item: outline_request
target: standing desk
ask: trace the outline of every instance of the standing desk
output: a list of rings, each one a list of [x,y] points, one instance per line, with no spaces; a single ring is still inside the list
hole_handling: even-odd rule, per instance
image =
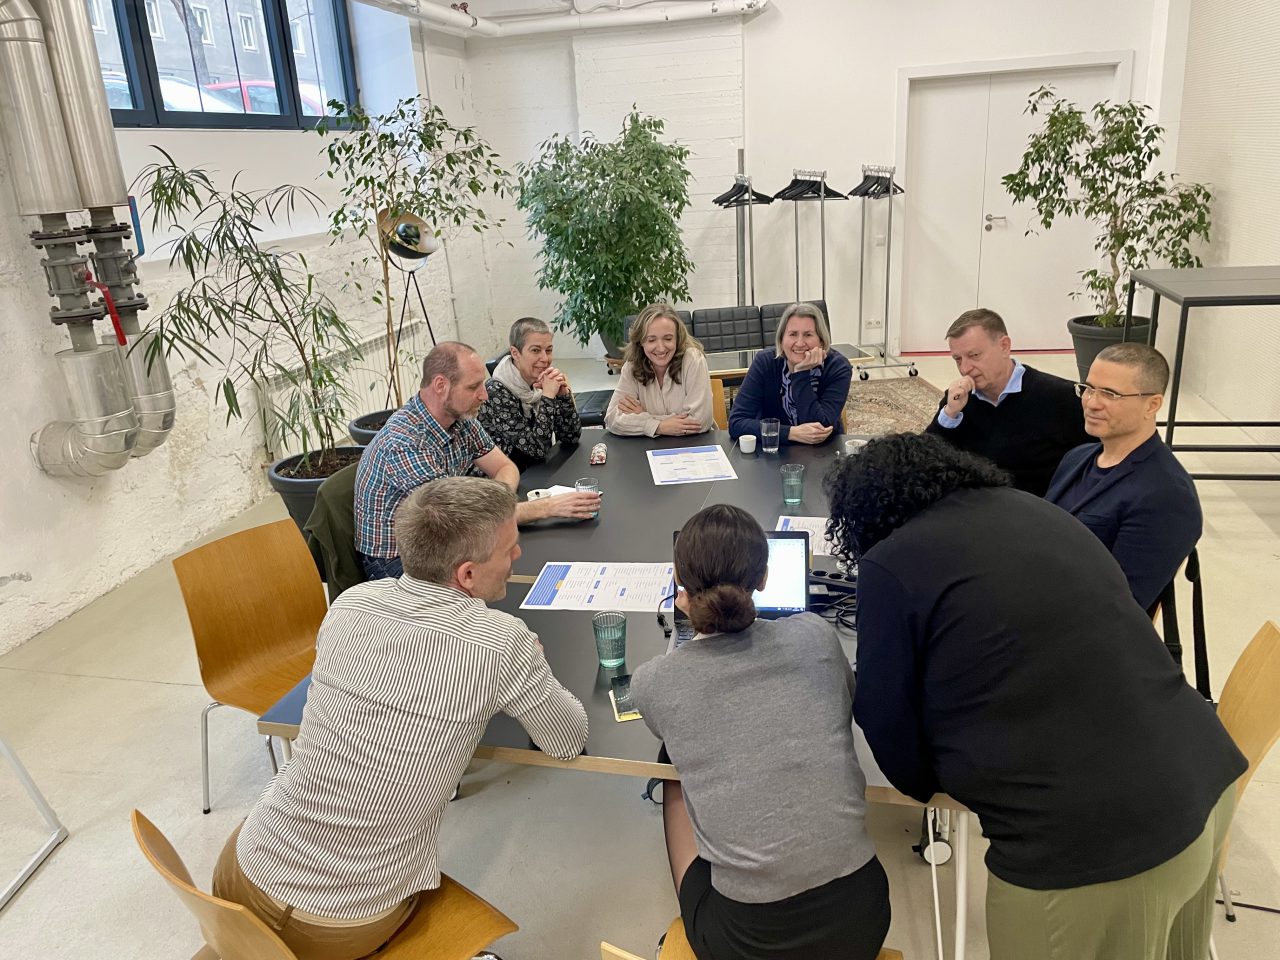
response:
[[[1185,269],[1157,269],[1133,271],[1130,276],[1123,339],[1127,340],[1131,325],[1136,286],[1143,285],[1153,293],[1148,343],[1154,346],[1162,297],[1180,306],[1179,323],[1169,394],[1169,407],[1166,421],[1165,442],[1172,451],[1280,453],[1280,444],[1177,444],[1173,442],[1190,309],[1207,307],[1280,305],[1280,266],[1246,266]],[[1181,426],[1190,428],[1219,427],[1280,427],[1279,421],[1236,420],[1232,421],[1184,421]],[[1201,473],[1190,474],[1195,479],[1240,480],[1280,480],[1280,473]]]
[[[614,671],[599,666],[588,611],[523,611],[518,608],[533,578],[546,562],[567,560],[653,562],[670,561],[673,535],[691,515],[711,503],[735,503],[750,512],[767,530],[784,510],[779,467],[786,462],[806,463],[804,501],[790,512],[796,515],[826,515],[821,478],[837,455],[837,441],[816,447],[793,444],[776,455],[741,454],[724,430],[688,437],[628,438],[587,430],[578,447],[558,448],[547,461],[528,469],[521,478],[521,492],[558,483],[571,486],[577,477],[597,476],[604,494],[599,518],[585,522],[553,519],[521,527],[521,556],[516,563],[506,599],[491,605],[522,618],[539,637],[554,676],[585,705],[590,735],[583,755],[565,762],[538,751],[517,721],[500,713],[490,723],[475,754],[475,758],[646,778],[679,779],[674,766],[656,762],[659,744],[642,720],[619,723],[614,718],[608,695],[612,679],[665,652],[667,643],[653,613],[628,613],[627,661]],[[715,444],[723,445],[740,479],[659,487],[653,483],[645,452],[650,449]],[[967,914],[968,819],[965,808],[946,795],[936,795],[929,805],[956,811],[957,910],[954,957],[964,958]],[[258,732],[291,740],[297,736],[311,677],[307,677],[258,720]],[[918,802],[893,788],[880,770],[860,730],[855,726],[855,740],[870,802],[922,807]],[[588,465],[589,448],[601,439],[609,445],[606,465]],[[852,658],[853,640],[842,636],[846,651]]]

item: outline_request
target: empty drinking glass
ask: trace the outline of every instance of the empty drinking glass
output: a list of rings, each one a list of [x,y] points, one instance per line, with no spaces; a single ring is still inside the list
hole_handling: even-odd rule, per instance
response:
[[[592,477],[584,477],[578,479],[575,483],[575,491],[582,492],[598,493],[600,489],[599,479]],[[598,517],[598,509],[591,514],[592,519]]]

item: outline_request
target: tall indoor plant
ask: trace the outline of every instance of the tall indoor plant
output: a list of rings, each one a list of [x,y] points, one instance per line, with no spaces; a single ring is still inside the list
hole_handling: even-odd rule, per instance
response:
[[[455,127],[440,108],[422,97],[403,98],[386,114],[371,115],[358,105],[329,101],[333,116],[322,119],[316,129],[326,140],[327,176],[338,183],[341,201],[330,215],[330,232],[335,243],[354,235],[363,244],[352,265],[353,284],[360,286],[359,276],[375,276],[372,299],[383,308],[386,333],[387,390],[396,407],[352,421],[352,435],[367,440],[393,410],[404,404],[406,392],[399,373],[399,331],[395,307],[409,297],[406,275],[402,284],[389,240],[380,224],[394,223],[407,215],[421,219],[432,232],[467,226],[478,233],[502,223],[488,214],[482,205],[485,195],[503,196],[511,188],[510,179],[492,148],[470,127]],[[359,425],[365,421],[378,421],[372,431]]]
[[[585,344],[597,331],[612,354],[624,336],[623,319],[652,301],[689,299],[688,277],[692,269],[678,221],[688,204],[688,147],[662,142],[663,120],[633,110],[624,121],[619,137],[604,143],[587,132],[579,141],[557,134],[540,145],[538,157],[519,166],[520,180],[517,206],[526,213],[530,235],[542,241],[539,287],[556,291],[561,296],[555,324]]]
[[[177,231],[170,243],[170,268],[180,268],[189,280],[150,324],[159,332],[155,348],[223,367],[216,392],[229,420],[242,417],[241,390],[255,389],[269,446],[300,448],[303,452],[273,463],[268,477],[300,527],[309,514],[315,491],[324,478],[359,457],[360,449],[342,446],[349,394],[343,376],[349,362],[360,354],[351,329],[319,286],[302,252],[270,246],[262,241],[263,226],[288,218],[301,203],[318,210],[318,198],[305,188],[289,185],[254,191],[241,189],[236,178],[226,190],[215,185],[207,169],[180,167],[169,154],[157,147],[163,159],[144,168],[133,186],[150,209],[153,229]]]
[[[1057,94],[1052,87],[1044,86],[1031,93],[1026,112],[1044,117],[1041,128],[1030,137],[1019,169],[1001,179],[1012,199],[1033,203],[1039,225],[1047,230],[1058,217],[1084,216],[1099,229],[1094,245],[1101,257],[1100,265],[1082,271],[1083,294],[1092,300],[1095,313],[1069,320],[1082,378],[1096,355],[1108,342],[1120,339],[1125,307],[1123,302],[1129,272],[1158,262],[1177,268],[1201,266],[1191,244],[1209,240],[1211,195],[1208,186],[1181,180],[1152,166],[1160,155],[1163,127],[1149,121],[1150,106],[1136,102],[1100,102],[1088,113]],[[1142,328],[1132,338],[1145,339],[1147,318],[1132,318]]]

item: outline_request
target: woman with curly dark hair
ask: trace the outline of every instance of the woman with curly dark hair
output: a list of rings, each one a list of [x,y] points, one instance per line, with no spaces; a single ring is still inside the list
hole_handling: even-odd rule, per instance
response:
[[[853,675],[834,628],[812,613],[772,621],[757,619],[752,593],[765,584],[769,554],[765,533],[753,517],[737,506],[716,505],[701,511],[684,524],[675,545],[674,568],[681,591],[676,601],[698,632],[696,638],[636,669],[631,689],[637,705],[683,779],[664,785],[663,816],[670,865],[688,939],[698,960],[873,960],[890,926],[888,882],[865,827],[865,780],[857,761],[852,728]]]
[[[824,481],[830,501],[830,532],[841,555],[858,563],[857,686],[854,713],[884,773],[897,788],[923,802],[944,791],[976,812],[989,842],[987,921],[992,960],[1183,960],[1207,956],[1218,857],[1233,813],[1235,781],[1248,765],[1204,699],[1186,684],[1106,547],[1075,517],[1031,494],[1011,488],[1001,470],[934,437],[900,434],[872,440],[859,455],[840,459]]]

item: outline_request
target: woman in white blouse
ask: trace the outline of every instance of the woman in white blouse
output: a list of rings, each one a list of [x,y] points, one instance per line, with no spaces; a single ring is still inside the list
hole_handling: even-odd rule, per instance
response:
[[[710,378],[707,364],[698,341],[692,337],[674,309],[664,303],[647,306],[639,315],[630,330],[620,378],[605,415],[605,425],[610,432],[621,435],[672,436],[696,434],[709,430],[714,426]]]

